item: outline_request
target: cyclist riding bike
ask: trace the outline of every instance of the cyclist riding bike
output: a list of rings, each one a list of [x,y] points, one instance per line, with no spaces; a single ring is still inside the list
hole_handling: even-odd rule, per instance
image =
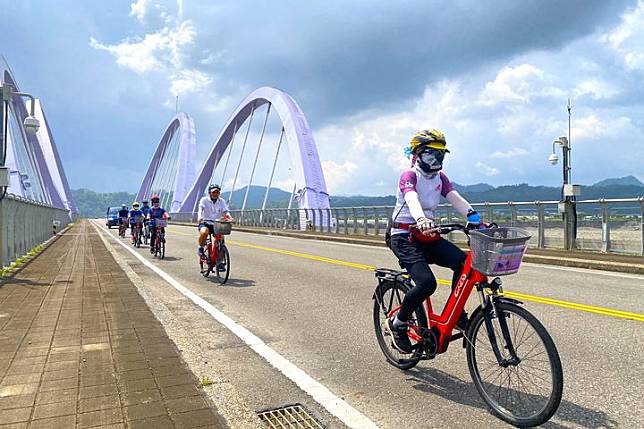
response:
[[[142,220],[143,216],[143,212],[140,210],[140,206],[138,202],[133,202],[132,206],[132,210],[129,211],[129,222],[130,226],[132,243],[135,243],[136,239],[136,230],[137,226],[142,228],[142,223],[139,225],[137,225],[137,220]]]
[[[404,297],[400,311],[394,318],[388,320],[387,327],[392,336],[394,345],[401,353],[412,353],[412,347],[408,334],[408,321],[412,314],[436,289],[438,282],[428,264],[436,264],[453,270],[452,288],[457,283],[467,255],[452,243],[442,238],[434,229],[434,212],[443,196],[460,213],[466,217],[470,226],[481,224],[481,217],[462,196],[456,191],[448,178],[442,171],[444,157],[448,150],[444,134],[438,130],[430,129],[421,131],[414,135],[405,153],[411,157],[411,167],[402,173],[399,180],[396,205],[391,219],[390,248],[399,260],[400,265],[408,272],[415,285]],[[467,317],[465,312],[458,324],[459,328],[463,329],[467,322]]]
[[[144,235],[146,239],[148,239],[150,234],[149,227],[149,220],[150,216],[149,216],[151,209],[148,200],[143,200],[142,203],[141,211],[143,212],[144,220]]]
[[[129,212],[128,208],[126,204],[122,204],[121,208],[118,213],[119,219],[119,234],[123,236],[124,236],[124,231],[127,227],[127,223],[126,223],[129,213]]]
[[[157,195],[153,195],[150,200],[152,204],[149,214],[150,222],[151,233],[150,248],[150,253],[154,253],[154,246],[156,238],[157,231],[156,224],[156,219],[164,219],[169,220],[171,219],[166,210],[160,207],[160,197]],[[161,233],[165,234],[165,228],[161,227]]]
[[[204,248],[209,234],[215,234],[214,226],[213,222],[221,220],[232,222],[233,218],[229,213],[229,209],[225,200],[220,197],[221,187],[217,184],[211,184],[208,188],[208,195],[200,199],[198,213],[198,228],[199,232],[198,245],[198,255],[201,257],[204,253]]]

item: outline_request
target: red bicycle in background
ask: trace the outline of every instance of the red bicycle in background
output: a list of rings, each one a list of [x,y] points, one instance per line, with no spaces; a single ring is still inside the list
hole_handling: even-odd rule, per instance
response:
[[[130,226],[132,234],[132,243],[135,247],[139,248],[141,244],[142,240],[142,234],[144,218],[143,216],[134,216],[134,222]]]
[[[160,219],[156,218],[151,220],[154,220],[155,235],[154,239],[151,243],[151,253],[156,257],[158,257],[163,260],[165,256],[166,244],[164,228],[167,226],[167,219]]]
[[[215,233],[208,236],[203,254],[199,256],[200,272],[204,277],[208,277],[211,272],[214,272],[219,283],[223,284],[227,282],[230,272],[230,256],[227,248],[223,240],[223,235],[227,235],[231,233],[233,221],[217,221],[213,222],[205,221],[204,223],[212,226]]]
[[[402,354],[394,347],[385,323],[399,312],[405,293],[413,286],[410,277],[406,272],[382,268],[375,271],[378,284],[373,295],[374,302],[373,315],[377,341],[388,362],[398,368],[405,370],[412,368],[422,359],[429,359],[446,352],[450,342],[463,338],[470,374],[479,393],[495,415],[508,423],[521,427],[533,427],[548,421],[559,407],[563,388],[563,372],[559,355],[551,336],[537,318],[521,306],[521,302],[502,295],[502,283],[499,277],[489,280],[487,276],[512,274],[518,271],[530,237],[526,231],[516,228],[501,228],[493,224],[486,230],[469,230],[461,224],[446,224],[435,227],[439,234],[461,231],[467,235],[471,250],[468,254],[460,277],[440,314],[434,313],[431,298],[415,310],[409,321],[408,335],[413,345],[412,354]],[[464,331],[453,333],[472,290],[478,291],[481,304],[475,309]]]

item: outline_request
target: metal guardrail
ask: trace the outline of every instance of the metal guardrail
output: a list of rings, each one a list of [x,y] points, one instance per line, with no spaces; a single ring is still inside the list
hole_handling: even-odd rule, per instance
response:
[[[392,216],[394,206],[371,206],[367,207],[344,207],[324,209],[288,209],[284,208],[232,210],[232,214],[241,226],[296,230],[305,230],[327,234],[375,236],[384,236],[388,219]],[[644,255],[644,197],[623,199],[577,200],[577,226],[576,249]],[[529,246],[539,248],[564,248],[564,225],[559,209],[559,201],[509,202],[503,203],[476,203],[472,205],[481,215],[486,222],[494,221],[500,224],[525,228],[533,234]],[[436,209],[435,218],[441,222],[450,222],[462,219],[449,204],[442,204]],[[196,213],[173,213],[172,218],[179,221],[196,222]],[[455,241],[462,240],[462,235],[454,234],[449,238]]]
[[[49,239],[54,234],[54,227],[59,230],[65,227],[70,222],[69,211],[62,209],[56,208],[11,194],[7,194],[5,198],[0,201],[0,267],[8,265],[33,248]]]

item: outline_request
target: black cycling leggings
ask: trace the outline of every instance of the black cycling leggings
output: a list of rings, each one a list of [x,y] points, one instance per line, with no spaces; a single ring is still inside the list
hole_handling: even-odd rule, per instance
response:
[[[428,264],[433,263],[453,270],[452,284],[452,288],[455,286],[459,278],[466,258],[466,254],[454,244],[446,240],[442,239],[434,243],[429,244],[413,243],[408,243],[408,245],[414,248],[412,252],[418,255],[417,251],[422,251],[425,260],[420,261],[419,258],[412,258],[408,263],[401,259],[401,265],[405,268],[412,278],[415,285],[404,297],[401,309],[397,316],[400,321],[406,322],[410,317],[414,310],[420,306],[436,290],[437,284],[436,279]],[[403,243],[398,243],[405,247],[408,246]],[[412,250],[407,247],[407,251]],[[408,254],[404,256],[412,256]]]

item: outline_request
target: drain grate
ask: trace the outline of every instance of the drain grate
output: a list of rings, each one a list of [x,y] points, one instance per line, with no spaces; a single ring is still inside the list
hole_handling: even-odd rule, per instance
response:
[[[258,413],[260,420],[265,423],[266,427],[273,429],[273,428],[286,429],[324,429],[322,425],[309,414],[301,404],[296,404],[294,405],[288,406],[272,410],[264,411]]]

